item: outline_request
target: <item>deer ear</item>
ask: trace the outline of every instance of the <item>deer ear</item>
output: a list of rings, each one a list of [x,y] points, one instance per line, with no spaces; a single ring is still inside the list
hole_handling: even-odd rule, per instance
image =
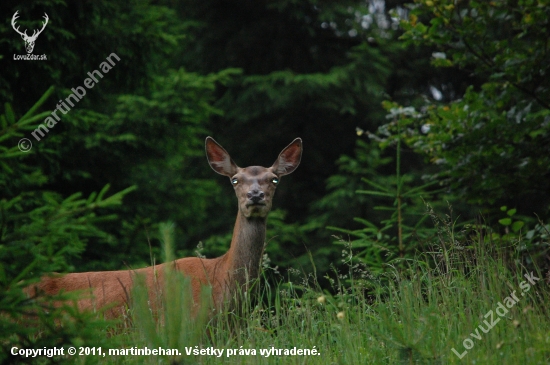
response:
[[[215,141],[212,137],[208,136],[205,142],[205,146],[207,158],[210,165],[213,170],[222,175],[230,177],[234,176],[238,172],[238,167],[233,161],[230,156],[224,148]]]
[[[272,167],[272,172],[279,176],[286,175],[292,173],[298,166],[300,164],[302,152],[302,142],[301,138],[297,138],[287,146],[279,155]]]

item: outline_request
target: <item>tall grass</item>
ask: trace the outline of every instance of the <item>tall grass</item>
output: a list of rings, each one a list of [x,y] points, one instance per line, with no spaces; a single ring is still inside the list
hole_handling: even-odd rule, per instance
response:
[[[256,282],[251,293],[241,293],[241,309],[213,312],[207,307],[196,317],[191,316],[192,309],[188,280],[175,272],[168,272],[164,287],[159,292],[159,314],[155,316],[143,285],[138,285],[133,294],[132,320],[124,331],[112,338],[117,347],[175,348],[179,350],[180,356],[108,356],[92,360],[102,363],[137,364],[171,363],[176,364],[472,364],[550,364],[550,330],[548,277],[536,270],[531,274],[539,279],[525,292],[526,274],[531,275],[514,256],[505,255],[511,248],[504,250],[484,235],[482,228],[456,233],[452,222],[435,216],[431,213],[439,233],[431,251],[419,253],[415,259],[406,260],[385,274],[373,277],[366,268],[358,269],[351,256],[346,258],[347,272],[333,274],[333,290],[320,290],[314,276],[302,274],[300,278],[292,277],[267,280],[269,270]],[[294,349],[316,349],[317,355],[276,355],[272,349]],[[214,355],[186,355],[186,348],[225,350],[220,358]],[[163,234],[167,259],[171,259],[172,231],[165,226]],[[518,302],[505,310],[498,306],[499,302],[504,304],[514,291]],[[260,349],[271,350],[270,357],[260,353]],[[354,248],[349,247],[347,253],[351,255]],[[211,294],[205,290],[205,299]]]

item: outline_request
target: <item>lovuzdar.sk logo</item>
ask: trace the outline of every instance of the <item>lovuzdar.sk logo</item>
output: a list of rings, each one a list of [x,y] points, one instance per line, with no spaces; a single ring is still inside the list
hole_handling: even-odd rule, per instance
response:
[[[17,10],[12,18],[11,24],[13,28],[22,38],[24,42],[25,47],[27,54],[25,55],[18,55],[14,54],[14,60],[45,60],[47,59],[46,55],[34,55],[32,54],[35,44],[37,38],[43,31],[48,23],[49,17],[45,12],[44,18],[45,20],[40,30],[33,30],[32,36],[27,34],[27,29],[23,32],[20,31],[18,25],[16,25],[16,21],[19,16]]]

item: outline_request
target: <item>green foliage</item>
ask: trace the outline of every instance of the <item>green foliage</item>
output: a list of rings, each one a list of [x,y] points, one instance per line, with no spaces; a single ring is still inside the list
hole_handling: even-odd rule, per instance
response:
[[[20,24],[32,30],[46,11],[51,21],[38,40],[35,52],[48,54],[48,62],[9,62],[0,80],[0,93],[7,100],[21,100],[14,109],[14,114],[21,114],[49,85],[54,84],[53,98],[45,99],[43,108],[54,110],[57,100],[65,99],[74,87],[82,86],[88,72],[95,70],[108,54],[114,52],[122,59],[83,97],[40,142],[34,142],[30,165],[35,165],[33,179],[63,199],[78,191],[87,196],[101,189],[108,182],[117,191],[136,184],[138,191],[119,211],[120,223],[103,222],[100,229],[109,234],[110,239],[91,238],[83,253],[84,259],[71,258],[71,262],[81,270],[118,269],[125,265],[143,265],[149,263],[150,241],[155,255],[160,252],[155,242],[156,223],[170,218],[178,222],[180,255],[187,254],[194,245],[208,233],[227,228],[225,216],[216,216],[217,208],[232,200],[230,195],[224,196],[204,158],[203,141],[208,132],[209,119],[222,112],[212,105],[216,91],[239,73],[235,68],[203,75],[186,71],[173,51],[181,47],[189,24],[177,17],[173,4],[117,1],[80,5],[59,1],[53,2],[44,0],[29,5],[1,3],[5,14],[13,14],[17,9],[21,15]],[[44,112],[33,120],[17,123],[17,133],[0,135],[14,156],[21,155],[16,146],[16,137],[26,137],[49,112]],[[0,29],[4,37],[4,54],[20,53],[22,41],[7,21]],[[28,188],[18,180],[2,175],[14,196]]]
[[[406,31],[402,39],[422,44],[434,45],[446,53],[434,56],[434,61],[437,66],[457,66],[470,69],[498,86],[501,92],[506,93],[506,85],[523,93],[523,97],[531,99],[545,109],[549,109],[550,85],[544,76],[550,72],[550,66],[547,61],[547,29],[549,22],[550,2],[546,0],[512,2],[504,0],[492,1],[463,1],[459,3],[450,0],[430,1],[421,0],[412,12],[408,21],[401,22]]]
[[[47,189],[48,177],[41,169],[32,164],[41,156],[33,150],[19,151],[18,147],[9,147],[14,137],[21,137],[24,131],[35,128],[44,118],[44,113],[37,112],[51,93],[51,89],[24,115],[17,120],[10,104],[5,104],[5,113],[0,117],[2,121],[0,147],[0,181],[3,188],[0,204],[0,311],[0,345],[0,361],[7,361],[7,355],[13,346],[30,349],[90,345],[103,343],[97,331],[104,331],[106,324],[94,313],[80,313],[70,301],[76,298],[74,293],[49,297],[39,293],[30,297],[27,289],[46,274],[57,271],[65,272],[74,270],[70,260],[82,253],[87,242],[92,239],[110,241],[113,237],[100,228],[104,222],[116,219],[116,215],[107,213],[113,208],[121,205],[123,197],[136,188],[130,187],[107,197],[109,185],[105,185],[99,193],[93,193],[87,198],[83,198],[81,193],[74,193],[66,197]],[[60,357],[49,358],[41,357],[41,361],[56,363],[68,360]],[[60,306],[55,303],[60,300],[70,300],[64,305]]]
[[[530,214],[534,211],[546,214],[550,201],[548,178],[550,162],[547,151],[550,135],[550,84],[546,76],[550,71],[547,52],[547,33],[550,5],[547,1],[524,1],[512,4],[507,1],[480,2],[476,1],[421,1],[413,8],[408,21],[401,22],[406,31],[402,37],[406,42],[433,46],[439,51],[433,53],[435,65],[441,67],[457,67],[471,72],[480,80],[481,88],[470,86],[461,98],[445,104],[427,102],[419,111],[407,116],[401,113],[402,136],[407,144],[439,166],[438,170],[430,177],[441,181],[452,188],[455,195],[487,208],[505,204],[517,206],[522,212]],[[393,114],[403,110],[398,104],[386,103],[386,109]],[[384,128],[395,133],[395,125],[390,124]]]
[[[423,0],[405,6],[403,1],[318,1],[243,2],[233,6],[217,1],[155,2],[121,1],[77,3],[60,0],[41,0],[25,3],[1,2],[0,9],[8,16],[19,10],[22,28],[34,29],[46,11],[51,21],[36,43],[35,53],[48,55],[48,62],[3,62],[0,95],[6,102],[0,122],[0,361],[18,362],[6,357],[11,347],[40,348],[57,346],[152,347],[215,347],[220,349],[317,348],[320,357],[159,357],[79,358],[79,362],[300,363],[461,363],[452,351],[480,324],[482,315],[511,293],[528,268],[542,279],[509,314],[476,344],[466,359],[480,363],[546,363],[548,359],[548,290],[541,269],[548,266],[550,226],[545,222],[550,204],[548,37],[549,1],[479,1]],[[28,298],[23,290],[47,273],[136,267],[178,257],[200,254],[212,257],[223,254],[229,245],[235,214],[235,198],[227,179],[214,174],[205,162],[203,142],[208,133],[223,144],[239,165],[270,165],[280,148],[299,135],[305,144],[302,166],[280,184],[268,222],[264,277],[253,285],[253,293],[243,293],[242,311],[224,310],[207,324],[190,316],[189,280],[170,271],[156,303],[159,312],[155,316],[143,285],[134,287],[132,320],[106,335],[107,324],[92,313],[79,313],[73,303],[79,293]],[[42,140],[25,153],[16,146],[65,98],[113,51],[122,59]],[[22,42],[7,20],[0,25],[0,55],[22,54]],[[466,224],[456,224],[455,212],[440,220],[421,198],[433,204],[437,212],[448,199]],[[344,256],[332,244],[329,227],[338,227]],[[488,219],[476,221],[472,203],[477,204]],[[58,363],[72,359],[43,357],[29,361]],[[297,269],[311,265],[314,272],[295,277]],[[176,228],[158,223],[172,219]],[[69,299],[63,307],[55,306],[60,299]],[[533,210],[543,219],[533,220]],[[166,245],[158,248],[157,237]]]
[[[318,112],[330,113],[335,116],[348,114],[355,115],[377,98],[382,91],[380,86],[388,76],[389,71],[382,56],[377,50],[362,44],[349,50],[345,66],[335,66],[326,72],[299,73],[288,70],[276,70],[266,75],[250,75],[239,81],[238,88],[230,89],[219,102],[223,109],[228,110],[227,117],[243,122],[244,121],[264,117],[270,114],[288,113],[298,106],[303,106],[302,101],[307,101],[307,107]],[[370,61],[369,69],[365,68],[364,64]]]
[[[176,18],[173,10],[163,4],[135,1],[115,1],[81,4],[59,0],[41,0],[31,3],[15,3],[11,1],[5,1],[0,4],[1,13],[6,14],[6,21],[0,25],[2,55],[24,54],[22,38],[12,29],[9,19],[17,10],[20,15],[18,22],[21,29],[35,29],[42,23],[44,14],[48,14],[50,20],[46,28],[37,40],[34,54],[47,54],[48,62],[31,62],[13,61],[2,64],[4,71],[0,77],[0,99],[8,101],[18,100],[17,111],[21,112],[28,109],[47,87],[54,84],[59,92],[82,84],[88,72],[96,69],[106,56],[115,51],[121,59],[121,63],[103,79],[83,101],[87,105],[101,104],[112,95],[131,89],[147,87],[152,75],[164,71],[172,53],[177,46],[187,25]],[[110,106],[107,102],[95,111],[98,111]],[[103,93],[96,93],[99,88]]]
[[[124,186],[130,183],[137,185],[140,193],[125,206],[123,211],[124,229],[119,234],[118,245],[108,247],[112,268],[118,268],[121,263],[130,259],[141,264],[147,264],[148,253],[148,231],[154,232],[156,223],[169,218],[178,221],[179,247],[188,247],[184,254],[189,254],[189,244],[195,245],[208,231],[216,227],[216,222],[207,226],[219,201],[224,198],[231,201],[231,196],[217,197],[223,193],[215,181],[218,176],[208,167],[204,154],[204,137],[207,133],[205,120],[221,112],[210,105],[216,85],[225,83],[239,71],[229,70],[204,76],[180,70],[168,70],[166,75],[156,77],[150,90],[144,95],[120,95],[115,112],[110,117],[105,116],[101,125],[95,122],[94,129],[108,136],[120,136],[122,131],[132,138],[105,143],[83,131],[78,131],[84,140],[80,143],[74,138],[74,145],[69,148],[78,148],[79,144],[86,143],[86,159],[91,163],[98,159],[118,173],[114,184]],[[91,169],[84,165],[91,176],[82,181],[89,183],[104,175],[102,165]],[[91,252],[102,252],[98,246],[90,248]],[[83,119],[76,115],[75,126]],[[74,174],[79,174],[79,170],[73,169]]]
[[[510,209],[508,210],[506,206],[502,206],[500,211],[506,212],[507,217],[505,218],[499,219],[499,223],[507,228],[509,225],[512,230],[512,232],[517,234],[525,224],[523,221],[519,220],[513,221],[514,214],[518,211],[515,209]]]
[[[341,238],[336,242],[341,244],[350,245],[349,249],[361,250],[355,256],[363,262],[372,271],[377,272],[384,271],[388,263],[400,265],[401,261],[393,262],[395,258],[413,258],[418,249],[417,243],[421,243],[434,233],[423,224],[427,216],[420,208],[423,200],[430,200],[437,191],[430,191],[430,187],[434,185],[434,181],[411,187],[407,186],[414,180],[413,174],[402,174],[401,167],[401,143],[398,138],[395,163],[396,169],[395,176],[383,178],[377,177],[370,178],[363,177],[362,181],[368,185],[369,190],[357,189],[356,194],[375,197],[379,200],[391,200],[392,206],[383,205],[373,206],[374,211],[386,212],[388,218],[380,220],[381,227],[363,217],[355,217],[354,220],[362,225],[361,229],[352,230],[334,227],[327,228],[355,237],[349,243]]]

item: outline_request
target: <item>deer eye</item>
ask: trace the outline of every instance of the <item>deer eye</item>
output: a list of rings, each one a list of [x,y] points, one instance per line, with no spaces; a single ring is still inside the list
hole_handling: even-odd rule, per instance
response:
[[[277,178],[273,178],[272,177],[271,182],[276,185],[279,183],[279,179]]]
[[[232,177],[231,182],[233,185],[237,185],[238,184],[238,180],[237,178],[233,178]]]

